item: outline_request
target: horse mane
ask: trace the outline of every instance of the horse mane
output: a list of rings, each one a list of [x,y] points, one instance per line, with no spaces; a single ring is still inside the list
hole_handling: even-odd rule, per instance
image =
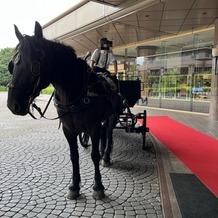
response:
[[[70,46],[69,46],[57,41],[48,40],[44,38],[43,39],[42,43],[39,43],[35,37],[34,36],[24,35],[23,40],[17,45],[16,50],[22,53],[25,57],[25,58],[32,59],[37,58],[35,54],[37,53],[35,52],[40,52],[40,48],[42,53],[43,51],[41,50],[48,50],[46,51],[52,50],[54,53],[55,51],[58,52],[60,54],[59,59],[65,60],[69,58],[74,62],[75,60],[76,62],[77,56],[75,50]],[[49,58],[48,55],[47,58]]]

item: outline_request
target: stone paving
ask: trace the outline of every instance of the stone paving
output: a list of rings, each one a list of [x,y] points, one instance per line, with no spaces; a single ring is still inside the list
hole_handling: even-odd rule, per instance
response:
[[[109,168],[105,168],[101,167],[102,178],[106,191],[106,197],[101,200],[94,200],[92,197],[93,173],[94,168],[91,160],[90,153],[91,148],[85,149],[79,145],[81,177],[81,196],[76,200],[68,200],[66,196],[71,177],[72,172],[68,145],[62,131],[58,129],[59,121],[49,121],[44,119],[38,120],[34,120],[28,116],[22,117],[13,115],[6,107],[6,93],[0,93],[0,129],[0,216],[5,218],[10,217],[16,218],[23,217],[55,218],[56,217],[90,217],[97,218],[106,217],[125,218],[123,217],[152,218],[163,218],[157,170],[156,155],[149,137],[147,138],[148,146],[151,148],[146,151],[142,150],[142,138],[140,134],[131,133],[127,133],[123,130],[115,130],[114,135],[113,166]],[[56,113],[53,106],[48,113],[48,117],[54,117]]]

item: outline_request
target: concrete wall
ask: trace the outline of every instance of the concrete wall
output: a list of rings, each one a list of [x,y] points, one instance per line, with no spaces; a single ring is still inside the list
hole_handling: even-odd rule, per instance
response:
[[[71,12],[68,13],[54,22],[52,22],[48,25],[46,25],[43,29],[44,36],[49,39],[57,39],[76,30],[86,26],[89,24],[104,18],[108,13],[111,13],[118,9],[114,8],[93,2],[88,2],[88,3]],[[95,14],[94,11],[98,11]]]

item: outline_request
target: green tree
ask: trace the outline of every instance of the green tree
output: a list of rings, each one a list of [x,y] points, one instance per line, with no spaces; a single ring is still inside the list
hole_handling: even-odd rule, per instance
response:
[[[10,82],[11,78],[11,76],[8,71],[8,64],[13,56],[15,51],[15,49],[13,48],[5,48],[0,50],[0,86],[5,86]]]

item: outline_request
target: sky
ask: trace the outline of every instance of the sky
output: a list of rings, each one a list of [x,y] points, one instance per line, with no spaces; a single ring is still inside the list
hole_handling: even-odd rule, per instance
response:
[[[15,35],[14,30],[14,23],[17,26],[22,34],[33,35],[34,29],[35,21],[37,21],[42,25],[43,25],[64,12],[79,2],[81,0],[1,0],[0,3],[0,49],[8,47],[16,47],[18,41]]]

